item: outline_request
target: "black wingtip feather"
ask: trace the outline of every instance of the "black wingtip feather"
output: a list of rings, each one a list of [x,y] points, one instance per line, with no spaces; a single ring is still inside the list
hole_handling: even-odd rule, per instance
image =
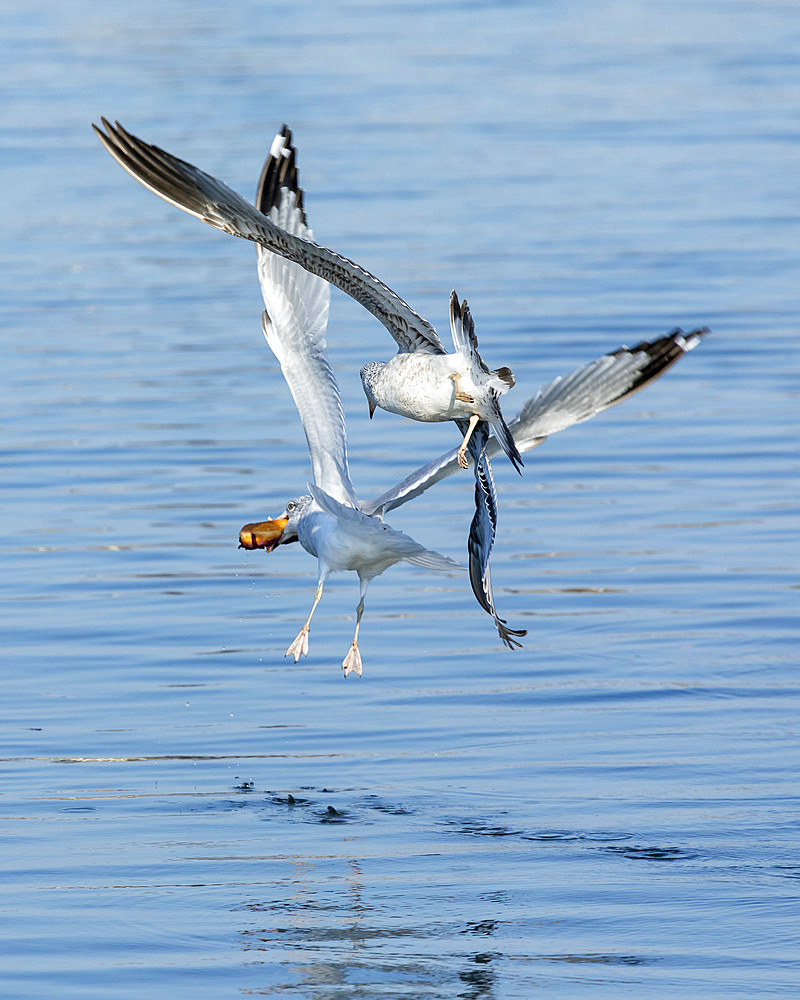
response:
[[[527,629],[516,630],[508,628],[504,621],[495,617],[495,623],[501,639],[506,647],[513,650],[514,649],[523,648],[523,644],[517,639],[527,636]]]
[[[500,412],[498,407],[498,411],[499,418],[495,423],[493,429],[503,450],[517,472],[522,476],[522,469],[524,465],[522,458],[513,436]]]
[[[296,208],[300,210],[302,225],[307,225],[303,202],[304,198],[303,190],[299,185],[295,148],[292,139],[292,131],[284,124],[279,135],[284,141],[279,155],[270,155],[266,160],[259,179],[255,204],[259,210],[267,216],[273,207],[279,207],[282,189],[289,189],[294,195]]]
[[[489,562],[497,525],[497,510],[491,465],[484,452],[488,433],[488,424],[480,422],[467,445],[474,464],[475,476],[475,509],[468,538],[469,576],[474,595],[479,604],[493,619],[499,635],[505,646],[510,649],[521,648],[522,644],[517,640],[527,634],[527,630],[516,630],[508,627],[506,621],[498,616],[494,603]]]
[[[630,348],[624,346],[611,353],[612,358],[624,355],[634,355],[643,351],[647,357],[646,363],[638,372],[635,381],[624,390],[617,399],[612,400],[606,405],[610,405],[635,393],[665,372],[690,350],[694,348],[710,331],[708,327],[700,327],[686,333],[680,328],[675,328],[667,334],[653,341],[643,341]]]

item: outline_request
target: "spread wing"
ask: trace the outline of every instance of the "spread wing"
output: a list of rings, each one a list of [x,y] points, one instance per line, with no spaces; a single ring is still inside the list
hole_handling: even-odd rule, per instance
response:
[[[104,132],[94,124],[94,130],[107,150],[127,172],[155,194],[213,227],[235,236],[249,240],[295,263],[343,290],[379,319],[395,339],[401,352],[445,353],[435,329],[381,281],[357,264],[296,234],[288,233],[226,185],[190,164],[153,145],[147,143],[128,132],[119,123],[113,124],[102,118]]]
[[[518,640],[527,634],[527,630],[515,630],[508,627],[506,621],[498,616],[494,602],[489,560],[495,537],[497,522],[497,500],[491,466],[485,451],[488,434],[488,425],[482,421],[476,426],[468,445],[475,472],[475,513],[472,520],[468,537],[468,564],[471,586],[480,606],[492,616],[501,639],[508,649],[520,648],[522,644]],[[463,425],[462,430],[466,431],[467,421],[459,421],[459,426]]]
[[[630,396],[657,378],[697,344],[707,331],[700,329],[687,334],[677,330],[652,342],[643,342],[631,348],[623,347],[547,384],[529,400],[508,426],[520,451],[529,450],[544,442],[548,435],[583,421]],[[521,646],[517,639],[527,633],[523,630],[512,630],[497,614],[494,603],[489,562],[497,525],[497,504],[489,457],[501,452],[501,444],[494,436],[486,440],[487,424],[481,420],[468,444],[476,475],[475,510],[468,539],[470,581],[479,604],[493,617],[501,638],[509,649]],[[375,499],[361,504],[362,511],[382,515],[422,493],[436,483],[459,470],[455,449],[410,474],[405,480]]]
[[[578,369],[569,375],[557,378],[545,386],[524,404],[519,414],[509,425],[521,451],[537,446],[548,435],[582,422],[628,398],[658,378],[688,352],[693,349],[708,332],[707,327],[686,333],[679,328],[651,342],[644,341],[630,348],[624,346]]]
[[[631,348],[623,347],[550,382],[526,402],[519,414],[507,424],[521,453],[543,443],[549,435],[577,424],[628,398],[658,378],[688,352],[694,348],[708,331],[704,328],[685,333],[678,329],[651,342],[642,342]],[[384,514],[419,495],[441,480],[459,471],[456,455],[458,450],[454,449],[411,473],[407,478],[375,499],[361,504],[361,509],[368,512]],[[486,444],[486,456],[493,457],[501,451],[500,443],[492,436]]]
[[[257,244],[258,273],[265,305],[262,323],[267,342],[278,360],[298,410],[308,443],[314,482],[338,501],[356,505],[355,491],[349,475],[345,421],[338,386],[327,355],[325,336],[330,302],[330,286],[327,281]],[[303,206],[303,192],[299,185],[295,151],[290,130],[284,126],[273,142],[259,180],[256,202],[258,209],[279,228],[300,239],[310,240],[312,236]]]

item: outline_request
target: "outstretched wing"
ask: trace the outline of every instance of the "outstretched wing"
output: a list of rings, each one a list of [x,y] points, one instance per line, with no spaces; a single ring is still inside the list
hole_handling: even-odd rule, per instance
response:
[[[105,132],[93,124],[94,130],[107,150],[128,173],[157,195],[213,227],[238,237],[252,241],[300,266],[343,290],[379,319],[392,335],[402,352],[446,353],[434,328],[380,280],[354,262],[308,240],[286,232],[226,185],[190,164],[153,145],[146,143],[125,130],[118,122],[113,125],[103,117]]]
[[[631,348],[625,346],[578,369],[569,375],[556,378],[525,403],[519,414],[509,425],[521,451],[538,445],[548,435],[577,424],[628,398],[655,380],[698,344],[709,329],[702,328],[686,333],[679,328],[651,342],[643,341]]]
[[[577,424],[628,398],[658,378],[688,352],[694,348],[708,331],[704,327],[685,334],[680,328],[651,342],[642,342],[631,348],[623,347],[550,382],[525,403],[521,412],[507,424],[521,453],[543,443],[549,435]],[[459,471],[457,449],[453,449],[411,473],[407,478],[375,499],[361,503],[361,509],[371,513],[384,514],[418,496],[439,481]],[[486,456],[493,457],[502,450],[496,438],[490,438],[486,446]]]
[[[327,355],[325,336],[330,302],[330,284],[323,279],[257,244],[258,273],[265,305],[262,326],[268,343],[279,363],[298,410],[308,443],[314,482],[339,501],[356,504],[355,492],[349,475],[345,421],[338,386]],[[312,236],[303,206],[303,192],[299,185],[295,151],[290,130],[284,126],[273,142],[259,180],[256,202],[258,209],[278,227],[299,239],[310,240]]]
[[[485,448],[488,436],[488,425],[482,420],[476,427],[468,444],[468,449],[474,465],[475,475],[475,513],[471,522],[468,540],[468,563],[471,586],[480,606],[492,616],[502,641],[510,649],[519,648],[522,644],[517,640],[527,634],[527,630],[516,630],[508,627],[506,621],[498,616],[495,606],[489,564],[489,560],[495,537],[497,524],[497,500],[490,462],[485,453]],[[459,425],[466,429],[467,421],[459,421]]]
[[[508,426],[520,451],[526,451],[544,442],[548,435],[583,421],[630,396],[657,378],[697,344],[707,331],[700,329],[687,334],[677,330],[652,342],[643,342],[631,348],[623,347],[549,383],[524,405],[521,412]],[[489,456],[501,452],[501,445],[495,437],[486,440],[486,424],[481,420],[468,444],[476,475],[475,509],[468,540],[470,582],[478,602],[494,619],[502,640],[510,649],[520,645],[515,639],[526,634],[524,630],[511,630],[497,614],[494,603],[489,563],[497,522],[496,498]],[[437,482],[459,470],[455,449],[410,474],[405,480],[375,499],[361,504],[362,511],[382,515],[422,493]]]

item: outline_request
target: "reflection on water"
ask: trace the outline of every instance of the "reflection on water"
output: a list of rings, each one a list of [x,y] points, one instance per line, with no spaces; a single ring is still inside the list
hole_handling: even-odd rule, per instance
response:
[[[223,964],[244,992],[264,995],[285,990],[338,998],[355,989],[399,996],[436,995],[501,996],[570,983],[615,991],[623,985],[669,990],[675,984],[673,950],[683,939],[685,925],[714,912],[731,938],[721,950],[707,951],[715,935],[704,932],[705,949],[681,965],[723,985],[735,971],[746,934],[752,968],[765,976],[773,943],[788,912],[777,903],[786,860],[775,837],[756,852],[742,843],[743,818],[759,809],[744,787],[733,794],[686,779],[687,767],[664,756],[664,733],[653,727],[646,743],[661,748],[661,760],[623,762],[625,745],[637,738],[604,735],[616,756],[594,772],[594,793],[586,793],[588,761],[564,761],[548,739],[506,746],[502,737],[482,748],[487,772],[469,777],[468,752],[416,760],[414,786],[395,776],[381,793],[353,785],[315,785],[314,773],[358,778],[391,771],[391,753],[368,751],[331,757],[169,756],[140,760],[5,761],[4,771],[49,780],[49,790],[18,785],[14,826],[31,834],[6,893],[14,899],[41,896],[45,912],[32,914],[33,925],[45,930],[52,914],[90,897],[99,911],[114,906],[118,934],[90,921],[95,957],[103,965],[122,934],[139,937],[142,959],[153,969],[160,964],[154,942],[140,940],[139,919],[155,920],[173,954],[191,964],[195,942],[239,940],[241,961],[229,952]],[[774,903],[757,928],[740,926],[737,911],[755,892]],[[289,788],[264,789],[245,775],[254,771],[289,779]],[[188,941],[175,932],[175,919],[194,929]],[[557,828],[554,817],[576,819],[581,826]],[[536,762],[529,777],[519,777],[525,760]],[[557,785],[547,789],[546,771],[557,771]],[[644,923],[624,919],[636,911],[648,914]],[[59,939],[69,948],[72,934],[63,928]],[[52,975],[65,971],[54,961]]]
[[[16,91],[0,128],[6,219],[0,236],[4,389],[0,396],[3,470],[2,681],[3,993],[18,998],[275,996],[345,998],[663,997],[794,996],[796,992],[797,860],[797,365],[796,26],[792,7],[659,2],[559,6],[435,3],[410,11],[392,4],[238,4],[223,17],[209,4],[144,4],[11,4],[0,46]],[[497,462],[501,512],[492,577],[502,611],[530,629],[524,650],[508,653],[461,579],[434,580],[412,567],[394,568],[371,585],[361,641],[369,669],[360,683],[343,683],[339,663],[353,630],[353,581],[332,579],[313,623],[310,658],[294,665],[282,655],[309,607],[317,569],[302,552],[248,553],[236,549],[240,524],[275,513],[310,475],[302,431],[276,365],[264,347],[252,249],[181,215],[125,178],[89,132],[103,113],[252,194],[269,139],[284,120],[294,128],[316,237],[372,268],[445,332],[450,288],[468,297],[486,355],[505,358],[519,379],[504,412],[549,380],[623,343],[708,323],[713,335],[653,388],[534,451],[522,477]],[[415,426],[384,413],[369,421],[357,371],[366,359],[390,356],[385,331],[351,301],[334,296],[329,337],[350,428],[353,477],[362,496],[375,495],[454,443],[450,428]],[[469,478],[454,477],[389,519],[425,544],[462,560],[473,500]]]

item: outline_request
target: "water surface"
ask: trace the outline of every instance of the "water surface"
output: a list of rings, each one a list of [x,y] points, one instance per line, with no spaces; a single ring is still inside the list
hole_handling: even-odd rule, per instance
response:
[[[0,411],[3,468],[2,895],[4,995],[11,997],[442,997],[491,998],[796,996],[798,976],[798,505],[797,198],[800,33],[793,5],[685,2],[530,4],[242,3],[221,15],[217,5],[12,3],[2,16],[6,111],[0,133],[6,226],[0,236],[4,375]],[[523,651],[506,652],[463,579],[397,566],[371,585],[361,637],[365,677],[341,679],[358,597],[355,579],[332,580],[314,618],[308,659],[294,666],[282,656],[310,608],[317,568],[301,550],[246,553],[235,548],[241,524],[280,511],[310,476],[301,428],[277,367],[262,342],[253,248],[208,229],[142,190],[101,150],[88,125],[104,114],[251,194],[274,130],[292,125],[315,236],[370,267],[444,332],[450,288],[469,298],[487,361],[516,371],[508,416],[544,382],[617,347],[682,326],[710,325],[713,335],[652,388],[528,455],[524,477],[495,462],[502,508],[492,576],[501,613],[530,632]],[[328,334],[348,417],[353,477],[362,496],[374,495],[453,443],[453,428],[414,425],[382,412],[370,423],[357,369],[393,349],[383,328],[337,293]],[[425,544],[462,559],[473,494],[467,477],[451,479],[390,518]]]

